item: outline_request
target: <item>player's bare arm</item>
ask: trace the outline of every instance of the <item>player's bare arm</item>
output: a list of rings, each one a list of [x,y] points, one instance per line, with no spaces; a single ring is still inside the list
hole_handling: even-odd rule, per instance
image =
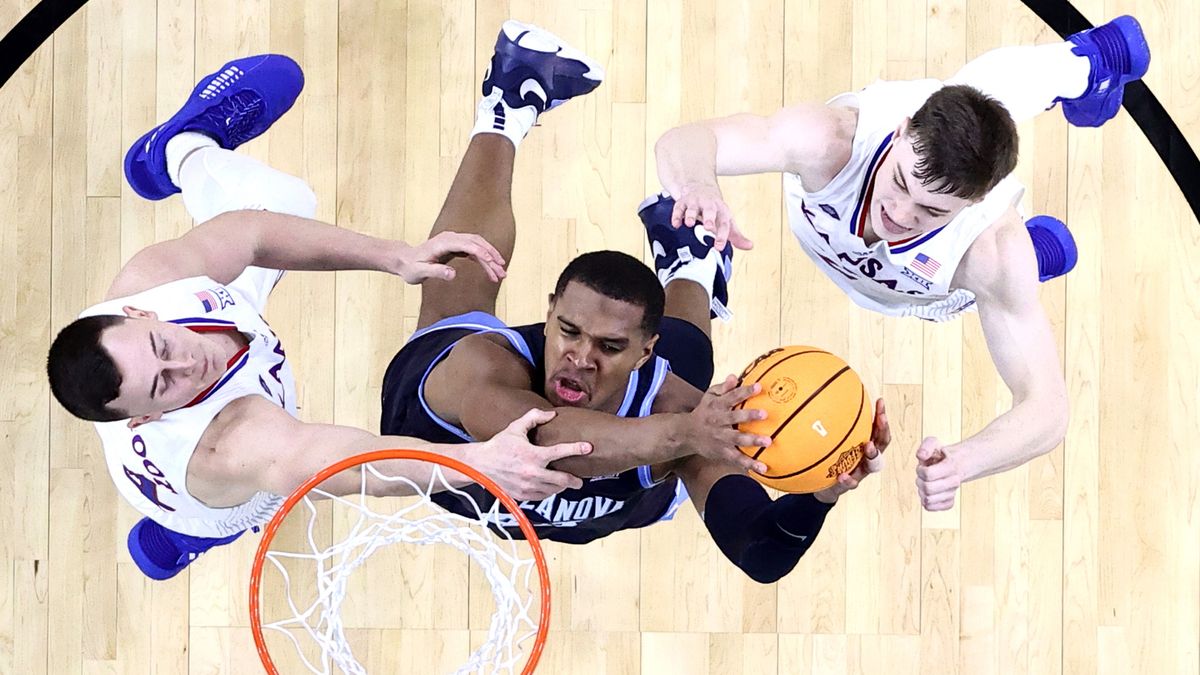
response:
[[[659,177],[665,189],[677,199],[672,221],[675,226],[694,226],[698,221],[715,234],[718,250],[729,240],[736,248],[749,249],[753,244],[738,228],[718,186],[717,176],[788,172],[798,174],[806,185],[823,185],[829,182],[848,161],[857,116],[854,110],[817,104],[803,104],[781,109],[768,117],[745,113],[688,124],[669,130],[656,142],[655,151]]]
[[[468,463],[489,476],[518,499],[540,499],[580,484],[579,479],[566,473],[546,468],[551,461],[589,451],[587,443],[567,443],[549,447],[532,446],[526,437],[530,429],[553,416],[553,412],[529,411],[502,428],[488,442],[467,444],[435,444],[404,436],[379,436],[363,430],[345,426],[299,422],[266,398],[251,395],[232,402],[210,424],[188,466],[188,490],[213,508],[238,506],[258,492],[286,495],[322,469],[342,459],[373,450],[399,448],[429,451]],[[428,483],[433,467],[430,463],[391,459],[379,467],[384,474],[406,477],[418,484]],[[334,495],[358,494],[361,482],[360,467],[337,474],[321,485],[322,489]],[[375,496],[407,495],[404,482],[380,481],[368,474],[368,492]],[[470,479],[446,469],[447,482],[456,487],[471,483]]]
[[[194,228],[181,237],[147,247],[133,257],[117,276],[106,295],[107,299],[126,296],[176,280],[197,276],[207,276],[221,283],[230,283],[249,266],[288,270],[375,270],[396,275],[415,285],[428,278],[451,279],[454,269],[444,263],[456,257],[470,257],[481,265],[493,282],[505,277],[505,260],[493,246],[477,235],[443,232],[416,247],[397,241],[373,237],[306,218],[260,210],[239,210],[221,214]]]
[[[655,464],[698,453],[744,471],[765,468],[736,450],[736,445],[765,445],[770,440],[739,432],[732,426],[763,414],[757,410],[732,410],[735,405],[755,394],[752,387],[728,387],[726,382],[707,393],[695,411],[662,413],[639,418],[623,418],[607,412],[570,407],[557,407],[533,391],[533,369],[496,336],[480,335],[465,337],[433,371],[426,383],[425,397],[431,407],[446,420],[460,425],[475,437],[488,437],[531,408],[556,411],[555,418],[535,429],[535,439],[543,445],[587,440],[593,448],[592,453],[556,460],[554,468],[584,477],[611,474],[648,464]],[[659,395],[696,398],[694,389],[672,374]]]
[[[1064,439],[1068,418],[1068,400],[1064,377],[1051,327],[1038,298],[1037,264],[1030,240],[1015,209],[1011,209],[1003,218],[974,241],[956,275],[955,283],[976,294],[982,328],[995,366],[1012,393],[1013,407],[976,434],[956,444],[944,446],[935,438],[926,438],[918,450],[917,488],[924,506],[931,511],[951,508],[959,484],[1015,468],[1051,450]]]

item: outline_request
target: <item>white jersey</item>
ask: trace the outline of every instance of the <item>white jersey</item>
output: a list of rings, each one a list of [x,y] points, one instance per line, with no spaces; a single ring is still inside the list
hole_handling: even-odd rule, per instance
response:
[[[120,493],[138,511],[171,530],[193,536],[224,537],[267,522],[282,504],[282,497],[260,492],[244,504],[230,508],[209,508],[187,491],[187,469],[197,444],[215,416],[231,401],[250,395],[263,396],[296,416],[296,395],[293,375],[281,344],[261,315],[271,291],[284,272],[250,266],[233,282],[225,286],[207,277],[194,277],[171,282],[127,297],[103,302],[84,311],[80,316],[121,315],[125,305],[156,312],[160,320],[183,325],[197,331],[238,330],[249,340],[249,346],[235,357],[225,374],[193,404],[164,414],[160,419],[129,429],[126,421],[96,423],[110,473]]]
[[[911,116],[942,84],[938,79],[902,82],[878,82],[859,92],[837,96],[828,105],[859,109],[849,162],[828,185],[816,192],[807,191],[796,174],[784,174],[784,185],[790,228],[804,250],[825,273],[861,307],[894,316],[912,316],[937,321],[954,318],[975,305],[974,295],[967,290],[950,286],[963,255],[981,232],[997,221],[1010,206],[1019,203],[1025,188],[1011,176],[1004,179],[978,203],[967,207],[942,228],[902,241],[865,244],[863,238],[869,217],[868,208],[876,181],[891,178],[875,175],[891,147],[895,130],[904,119]]]

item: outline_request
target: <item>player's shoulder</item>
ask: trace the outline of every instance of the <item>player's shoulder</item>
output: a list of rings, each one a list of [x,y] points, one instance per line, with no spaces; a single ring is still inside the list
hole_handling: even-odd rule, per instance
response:
[[[170,309],[179,305],[181,300],[190,299],[195,300],[195,294],[209,289],[224,288],[220,283],[206,276],[196,276],[179,279],[155,285],[148,285],[135,275],[126,276],[122,274],[113,282],[102,301],[86,309],[80,316],[107,314],[121,314],[123,306],[130,305],[142,309],[156,311]]]
[[[964,288],[974,293],[981,303],[994,302],[1010,303],[1023,299],[1032,291],[1036,294],[1037,274],[1037,263],[1031,240],[1019,214],[1014,208],[1010,208],[976,237],[966,251],[955,275],[954,286]]]
[[[788,173],[799,175],[806,185],[823,184],[834,177],[851,159],[859,112],[856,108],[813,103],[804,103],[782,109],[771,118],[771,137],[785,149],[784,158]]]
[[[451,349],[445,360],[437,365],[434,370],[443,376],[448,375],[456,379],[463,379],[471,375],[479,377],[502,377],[509,380],[513,377],[528,377],[532,371],[532,366],[512,345],[505,337],[497,333],[481,332],[461,338]]]

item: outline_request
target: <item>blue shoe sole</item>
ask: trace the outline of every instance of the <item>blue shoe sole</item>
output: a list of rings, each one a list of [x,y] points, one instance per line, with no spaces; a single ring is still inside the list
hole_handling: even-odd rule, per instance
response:
[[[1040,215],[1027,220],[1026,227],[1032,240],[1038,263],[1039,281],[1044,282],[1069,273],[1076,265],[1078,258],[1077,246],[1071,233],[1063,222],[1051,216]]]

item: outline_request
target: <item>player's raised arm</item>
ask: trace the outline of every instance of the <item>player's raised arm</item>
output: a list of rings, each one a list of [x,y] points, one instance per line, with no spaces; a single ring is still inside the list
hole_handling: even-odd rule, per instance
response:
[[[806,173],[814,166],[821,167],[830,162],[829,151],[836,146],[829,141],[838,135],[853,134],[853,126],[847,128],[841,116],[827,106],[818,104],[804,104],[782,109],[768,117],[745,113],[683,125],[665,132],[654,145],[659,178],[664,187],[677,201],[672,220],[674,226],[693,226],[698,222],[716,234],[716,249],[723,249],[727,240],[737,248],[748,249],[753,244],[739,229],[719,189],[716,176],[783,172]]]
[[[263,397],[251,396],[237,400],[225,408],[211,426],[189,468],[189,488],[212,507],[237,505],[250,499],[257,492],[287,495],[314,474],[341,459],[377,449],[403,448],[428,451],[463,461],[494,480],[514,498],[537,500],[581,484],[578,478],[546,467],[555,460],[591,451],[587,443],[567,443],[545,447],[535,445],[528,440],[529,430],[553,417],[553,412],[530,411],[516,418],[485,442],[466,444],[434,444],[410,437],[377,435],[351,427],[300,422]],[[434,466],[422,461],[388,460],[383,473],[408,477],[417,484],[427,483]],[[323,490],[337,495],[359,492],[361,467],[336,474],[320,486]],[[405,495],[405,483],[378,480],[368,475],[368,492],[375,496]],[[469,484],[470,479],[446,469],[446,478],[454,487]]]
[[[401,276],[408,283],[417,284],[429,278],[451,279],[454,271],[446,263],[457,257],[468,257],[480,264],[493,282],[505,277],[505,260],[493,246],[478,235],[443,232],[414,247],[400,241],[377,238],[303,217],[260,210],[238,210],[220,214],[176,239],[150,246],[135,255],[115,279],[106,297],[124,297],[174,280],[196,276],[207,276],[221,283],[230,283],[249,266],[286,270],[373,270]]]

